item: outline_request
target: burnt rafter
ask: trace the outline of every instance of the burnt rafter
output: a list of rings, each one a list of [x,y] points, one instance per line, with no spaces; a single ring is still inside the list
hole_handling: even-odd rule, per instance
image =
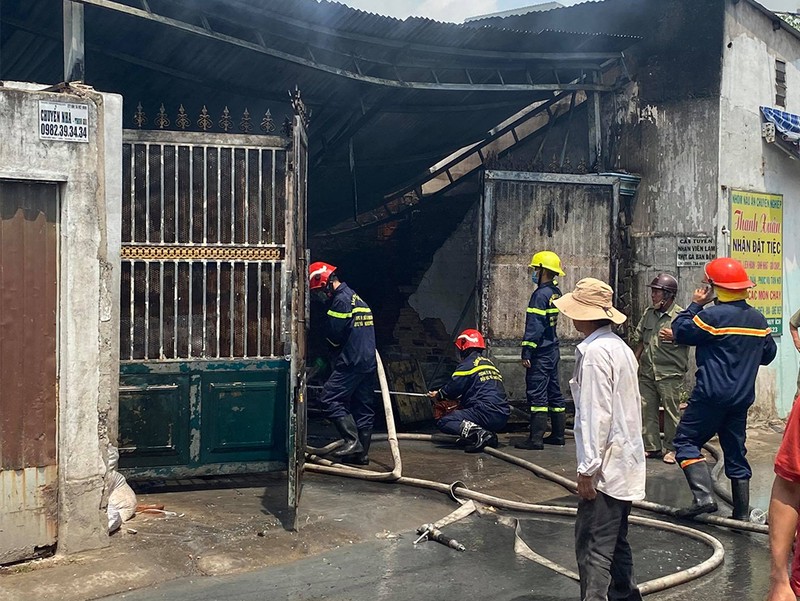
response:
[[[207,18],[199,25],[158,14],[151,9],[145,10],[129,6],[113,0],[75,0],[80,3],[118,12],[133,17],[169,26],[182,31],[246,49],[275,58],[348,79],[391,88],[448,91],[491,91],[514,92],[547,91],[610,91],[611,87],[603,84],[583,82],[576,84],[514,82],[513,73],[525,67],[524,61],[568,61],[572,59],[579,61],[602,61],[621,58],[621,52],[557,53],[537,53],[490,51],[475,51],[461,48],[431,47],[430,52],[450,53],[484,59],[493,59],[497,64],[472,68],[474,79],[474,72],[483,68],[499,74],[498,82],[477,84],[466,79],[460,82],[428,80],[420,81],[403,77],[396,64],[388,68],[379,65],[380,76],[363,73],[364,65],[358,71],[326,63],[270,46],[253,31],[251,36],[256,42],[214,30]],[[419,51],[429,47],[424,46],[410,49]],[[375,43],[375,38],[369,38],[370,43]],[[501,66],[510,62],[508,69]],[[503,77],[502,72],[507,72],[509,76]],[[460,68],[453,70],[460,72],[464,70]],[[430,73],[424,69],[419,73]]]
[[[351,117],[346,119],[344,123],[334,134],[330,139],[325,139],[322,148],[315,153],[311,158],[310,162],[312,166],[317,166],[324,160],[325,156],[331,153],[353,138],[360,130],[368,125],[383,109],[385,101],[389,98],[389,94],[385,92],[376,97],[368,109],[362,98],[359,109]]]

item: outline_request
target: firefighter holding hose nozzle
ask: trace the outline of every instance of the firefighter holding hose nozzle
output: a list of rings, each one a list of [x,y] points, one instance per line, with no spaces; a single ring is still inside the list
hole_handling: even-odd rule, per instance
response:
[[[439,390],[428,391],[428,395],[434,403],[434,410],[437,428],[445,433],[459,436],[466,444],[465,453],[475,453],[482,451],[486,446],[497,447],[498,443],[496,432],[505,426],[511,411],[503,384],[500,372],[489,359],[483,356],[486,345],[484,338],[477,330],[467,329],[458,336],[455,342],[460,361],[449,382]]]

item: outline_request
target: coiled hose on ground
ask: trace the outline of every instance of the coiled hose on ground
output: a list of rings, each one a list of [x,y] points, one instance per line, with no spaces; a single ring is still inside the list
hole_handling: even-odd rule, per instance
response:
[[[456,495],[492,506],[516,511],[565,516],[574,516],[578,510],[573,508],[527,503],[505,499],[471,490],[459,482],[451,484],[403,476],[398,440],[410,440],[436,442],[454,442],[457,437],[438,434],[397,433],[395,425],[387,381],[380,355],[376,353],[381,394],[386,418],[387,435],[373,435],[373,441],[388,440],[392,455],[394,469],[387,472],[381,472],[357,468],[335,463],[320,456],[336,447],[337,443],[318,449],[309,448],[305,470],[312,472],[419,487],[444,493],[458,500]],[[690,527],[660,520],[633,515],[629,518],[631,523],[681,534],[702,542],[712,548],[712,556],[700,563],[687,569],[640,584],[641,594],[650,594],[694,580],[716,569],[724,560],[724,547],[715,537]],[[577,490],[575,482],[533,463],[497,449],[487,447],[484,452],[489,455],[527,469],[536,475],[560,485],[574,494]],[[710,515],[701,515],[693,519],[698,522],[740,530],[759,533],[768,533],[767,526]],[[633,507],[672,517],[676,516],[677,508],[647,501],[634,501]],[[548,561],[545,565],[574,579],[572,572]]]

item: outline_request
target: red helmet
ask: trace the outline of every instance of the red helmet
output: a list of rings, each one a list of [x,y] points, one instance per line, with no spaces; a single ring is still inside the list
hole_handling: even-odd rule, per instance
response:
[[[756,286],[749,278],[742,264],[733,258],[723,257],[712,260],[705,267],[705,274],[708,282],[720,288],[731,290],[743,290]]]
[[[330,264],[323,262],[314,262],[309,267],[309,289],[312,290],[324,288],[326,287],[331,274],[336,271],[336,267]]]
[[[461,352],[472,348],[479,349],[485,349],[485,342],[484,338],[480,332],[474,329],[466,329],[459,335],[455,341],[456,346]]]

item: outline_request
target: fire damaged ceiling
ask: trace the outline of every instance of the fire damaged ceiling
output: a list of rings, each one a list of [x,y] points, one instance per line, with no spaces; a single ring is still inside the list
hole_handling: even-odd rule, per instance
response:
[[[381,205],[452,152],[486,138],[487,132],[525,107],[567,92],[601,92],[611,89],[602,72],[622,61],[622,51],[639,39],[628,35],[505,28],[502,23],[454,25],[418,18],[400,20],[356,10],[334,2],[308,0],[78,0],[84,11],[85,82],[100,90],[120,93],[124,98],[125,128],[182,129],[223,134],[227,132],[276,133],[290,109],[287,91],[299,89],[310,112],[309,230],[323,230]],[[0,79],[56,83],[63,79],[62,3],[45,0],[4,0],[0,6]]]

